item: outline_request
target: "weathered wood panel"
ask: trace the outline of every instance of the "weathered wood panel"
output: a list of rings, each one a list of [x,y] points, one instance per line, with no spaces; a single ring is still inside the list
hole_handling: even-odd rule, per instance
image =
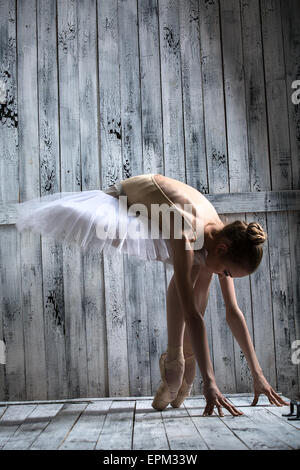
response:
[[[166,0],[162,2],[158,2],[159,8],[160,44],[161,70],[162,94],[163,133],[164,143],[164,166],[165,174],[171,177],[176,176],[183,180],[185,179],[184,163],[185,159],[183,119],[181,66],[180,57],[180,38],[179,9],[180,3],[176,0]]]
[[[138,3],[139,56],[140,67],[141,109],[142,117],[141,121],[143,153],[143,172],[154,173],[164,172],[163,143],[163,126],[160,62],[160,39],[158,9],[158,0],[144,0]],[[166,319],[166,303],[165,299],[166,289],[166,279],[164,266],[160,263],[152,262],[146,264],[142,272],[140,264],[138,269],[143,277],[143,284],[142,289],[146,311],[146,316],[143,308],[144,321],[147,325],[140,318],[135,324],[135,333],[141,337],[141,332],[147,337],[142,343],[145,349],[142,353],[144,359],[138,358],[144,366],[146,361],[150,361],[146,367],[150,388],[150,393],[155,394],[160,381],[159,358],[166,347],[167,330]],[[148,384],[144,383],[144,389],[148,391]]]
[[[17,22],[18,26],[17,37],[18,83],[19,134],[20,192],[20,200],[23,201],[40,196],[39,136],[38,107],[38,85],[36,69],[37,63],[37,39],[36,4],[35,0],[27,2],[20,2],[17,9]],[[25,369],[26,381],[26,388],[27,400],[37,396],[47,398],[46,362],[45,350],[42,286],[41,245],[39,236],[30,232],[20,234],[21,277],[23,326],[24,336]]]
[[[26,397],[25,361],[24,360],[24,340],[23,321],[22,298],[20,256],[15,255],[20,253],[20,239],[17,235],[13,227],[3,227],[0,233],[1,283],[0,299],[1,317],[1,334],[6,346],[6,365],[0,365],[1,375],[1,381],[0,383],[2,399],[18,400]]]
[[[142,123],[140,86],[139,49],[139,36],[137,24],[138,20],[137,2],[133,0],[126,0],[118,3],[119,32],[120,46],[119,50],[121,107],[123,166],[126,161],[127,169],[132,175],[144,173],[144,166],[142,136]],[[144,303],[146,286],[145,263],[141,260],[124,256],[124,279],[125,301],[124,308],[126,312],[127,340],[127,348],[129,391],[130,395],[137,393],[144,395],[150,393],[150,366],[149,355],[147,315],[146,303]]]
[[[241,0],[241,22],[244,63],[246,109],[247,115],[249,163],[250,181],[250,190],[254,192],[253,195],[257,195],[256,191],[270,190],[270,175],[269,156],[266,101],[265,96],[264,67],[264,59],[262,45],[260,13],[260,9],[259,0],[254,0],[250,2],[246,0]]]
[[[299,435],[300,429],[299,421],[290,421],[281,414],[287,412],[289,407],[277,407],[264,400],[254,407],[250,406],[253,398],[252,394],[231,394],[226,397],[243,412],[243,416],[234,417],[224,408],[224,417],[219,417],[217,413],[209,417],[202,417],[206,400],[201,396],[188,398],[182,408],[176,409],[169,407],[164,412],[158,412],[152,408],[150,397],[138,398],[128,397],[113,400],[105,399],[90,400],[74,403],[74,400],[67,400],[65,404],[55,402],[19,403],[15,405],[8,402],[0,412],[0,447],[4,450],[19,450],[23,449],[36,450],[65,450],[70,449],[92,450],[96,449],[173,450],[211,450],[300,449]]]
[[[205,134],[208,174],[208,192],[211,193],[229,192],[227,148],[223,80],[220,28],[219,2],[215,1],[204,2],[200,0],[199,5],[200,39],[201,47],[202,80],[205,124]]]
[[[299,160],[300,144],[300,109],[299,105],[295,104],[292,99],[292,94],[295,90],[293,84],[296,80],[300,80],[300,54],[299,50],[300,40],[300,3],[296,0],[289,0],[285,1],[281,0],[281,14],[284,50],[284,55],[286,79],[286,87],[287,101],[289,120],[289,130],[291,150],[292,170],[292,189],[299,189],[300,185],[300,164]]]
[[[186,171],[186,182],[203,193],[208,193],[207,164],[205,141],[204,102],[203,101],[200,38],[199,13],[199,2],[196,0],[179,0],[180,30],[181,76],[182,74],[182,100],[184,124],[184,136]]]
[[[78,60],[79,82],[80,130],[81,176],[81,184],[82,190],[98,189],[101,185],[99,150],[99,97],[98,68],[97,17],[97,0],[89,0],[79,3],[80,7],[78,11]],[[88,396],[105,396],[108,388],[107,379],[106,335],[105,314],[105,296],[102,287],[104,283],[103,276],[103,265],[96,248],[92,248],[83,257],[83,307],[85,318],[86,335]]]
[[[59,88],[60,141],[61,157],[61,191],[74,191],[81,190],[80,124],[79,89],[78,43],[78,13],[79,3],[68,0],[60,0],[57,5]],[[65,329],[66,356],[68,389],[69,397],[84,396],[87,392],[87,359],[85,313],[82,307],[83,293],[82,255],[79,249],[73,245],[65,244],[63,248],[63,272],[64,294]]]
[[[271,242],[268,238],[264,245],[264,252],[260,267],[250,277],[250,288],[252,308],[253,336],[253,342],[258,359],[264,373],[267,379],[274,388],[276,385],[276,376],[275,343],[276,338],[274,333],[273,322],[271,279],[269,275],[270,269],[269,251]],[[265,214],[254,213],[248,214],[246,219],[248,223],[254,220],[260,223],[267,231],[266,219]]]
[[[119,68],[119,42],[118,19],[118,1],[107,2],[102,0],[97,3],[98,29],[98,52],[99,62],[98,66],[100,103],[100,123],[101,185],[101,189],[106,189],[117,180],[130,175],[130,167],[127,174],[127,164],[122,165],[122,145],[121,98]],[[125,303],[124,282],[124,267],[122,254],[117,253],[112,257],[103,257],[104,280],[103,287],[105,294],[105,307],[107,342],[108,396],[118,396],[129,391],[126,315],[124,308]],[[122,172],[124,166],[124,177]]]
[[[0,191],[0,202],[19,202],[19,176],[18,131],[17,79],[17,61],[16,38],[16,3],[5,0],[1,0],[0,5],[0,29],[1,33],[0,48],[0,88],[1,92],[0,107],[1,141],[0,176],[1,180]]]
[[[291,102],[292,82],[299,79],[299,3],[295,0],[227,0],[150,0],[87,0],[33,0],[18,3],[0,0],[0,85],[5,87],[4,103],[1,93],[0,164],[0,243],[1,285],[0,338],[6,342],[7,363],[0,366],[0,397],[4,399],[55,398],[118,395],[154,395],[160,380],[158,361],[167,344],[165,293],[174,270],[159,263],[147,263],[115,253],[98,256],[96,248],[83,255],[74,248],[29,234],[17,234],[14,227],[18,211],[18,201],[53,192],[106,188],[120,179],[140,173],[162,173],[179,179],[204,192],[221,216],[229,214],[228,219],[258,220],[269,235],[262,264],[251,277],[235,280],[238,303],[245,316],[264,373],[273,386],[294,396],[299,392],[300,367],[291,363],[292,341],[299,338],[299,191],[299,107]],[[218,384],[223,391],[249,391],[252,385],[248,366],[226,323],[224,304],[218,281],[213,279],[205,319]],[[202,392],[202,382],[199,370],[192,393]]]
[[[249,172],[247,123],[245,93],[245,83],[241,23],[240,4],[234,0],[220,0],[221,36],[225,102],[228,155],[228,168],[230,192],[245,192],[249,191]]]
[[[19,201],[19,186],[18,171],[19,167],[18,150],[18,142],[17,85],[16,36],[16,17],[15,4],[2,0],[0,4],[0,29],[1,33],[0,48],[0,85],[1,89],[0,112],[0,123],[1,129],[0,138],[1,142],[0,159],[0,202],[5,203],[11,201]],[[20,307],[21,297],[20,285],[21,281],[19,259],[11,260],[15,249],[19,247],[19,239],[13,227],[6,227],[0,231],[0,254],[1,272],[0,295],[0,337],[6,344],[7,352],[11,353],[15,360],[6,366],[0,365],[0,395],[3,399],[8,397],[9,387],[8,382],[14,382],[14,369],[20,373],[20,391],[12,389],[16,383],[12,385],[11,391],[17,397],[25,393],[24,372],[24,364],[22,360],[23,341],[22,314]],[[11,314],[11,305],[15,306],[16,316]],[[10,291],[9,287],[13,280],[14,290]],[[16,352],[18,343],[21,348]],[[11,270],[12,263],[15,270]],[[9,245],[8,250],[5,245]],[[8,381],[8,376],[12,378]]]
[[[56,8],[56,3],[49,0],[39,0],[37,14],[38,45],[38,82],[39,104],[39,135],[40,157],[40,175],[41,195],[51,194],[60,191],[60,160],[59,137],[59,113],[58,90],[57,47]],[[65,397],[68,393],[66,363],[65,340],[64,295],[63,277],[62,246],[54,240],[42,237],[42,257],[45,348],[47,375],[47,398]]]
[[[276,0],[261,0],[261,7],[262,31],[264,54],[264,59],[265,81],[267,101],[268,130],[270,150],[271,168],[271,175],[272,189],[276,190],[281,189],[291,189],[292,185],[292,169],[289,136],[289,130],[286,87],[285,69],[282,34],[281,14],[280,1]]]

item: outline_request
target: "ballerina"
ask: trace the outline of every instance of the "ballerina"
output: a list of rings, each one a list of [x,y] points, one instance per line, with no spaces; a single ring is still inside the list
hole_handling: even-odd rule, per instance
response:
[[[91,245],[98,245],[99,251],[113,249],[148,260],[155,260],[173,264],[174,273],[167,290],[167,317],[168,339],[167,351],[160,356],[161,382],[151,406],[157,410],[163,410],[169,405],[179,407],[190,393],[195,376],[197,361],[203,380],[203,391],[206,401],[203,416],[212,415],[216,406],[219,416],[223,416],[223,407],[235,416],[244,414],[225,398],[218,388],[211,362],[205,325],[203,319],[208,299],[209,288],[214,273],[218,275],[226,309],[226,320],[245,356],[253,377],[254,394],[253,407],[257,402],[260,394],[266,394],[270,403],[279,406],[287,405],[267,381],[257,359],[244,316],[238,306],[234,289],[233,278],[246,276],[253,273],[259,266],[263,253],[263,244],[267,237],[261,225],[255,222],[248,223],[238,220],[224,225],[213,206],[202,193],[182,182],[159,174],[144,174],[119,181],[106,191],[96,190],[73,193],[56,193],[19,204],[20,216],[16,224],[18,231],[27,229],[62,240],[75,243],[85,250]]]

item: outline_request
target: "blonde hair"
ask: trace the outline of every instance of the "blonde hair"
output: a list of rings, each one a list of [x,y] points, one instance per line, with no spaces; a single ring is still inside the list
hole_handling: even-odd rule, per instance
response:
[[[257,222],[252,222],[248,223],[242,220],[237,220],[231,223],[227,223],[219,233],[219,238],[224,238],[228,243],[228,250],[225,259],[229,260],[236,264],[241,265],[251,274],[257,269],[261,261],[263,254],[263,243],[267,240],[267,235],[264,231],[263,227]]]

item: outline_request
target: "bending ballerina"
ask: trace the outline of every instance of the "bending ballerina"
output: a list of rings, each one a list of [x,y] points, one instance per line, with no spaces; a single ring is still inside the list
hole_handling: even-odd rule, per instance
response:
[[[211,361],[204,319],[210,284],[214,273],[218,275],[226,309],[226,320],[245,356],[253,377],[254,394],[253,407],[257,402],[260,394],[266,394],[271,404],[279,406],[288,405],[274,390],[265,378],[256,356],[244,316],[237,303],[234,287],[233,278],[246,276],[253,273],[259,266],[263,253],[263,244],[267,237],[261,225],[255,222],[247,223],[239,220],[226,224],[222,222],[213,206],[202,193],[182,182],[159,174],[143,174],[119,181],[106,191],[99,190],[57,193],[19,204],[21,213],[16,224],[18,231],[29,229],[38,233],[77,244],[85,251],[89,245],[98,245],[99,251],[111,249],[148,260],[156,260],[172,264],[175,271],[167,290],[167,317],[168,339],[167,351],[161,355],[159,363],[162,380],[152,403],[153,408],[163,411],[169,404],[178,408],[190,394],[196,371],[197,361],[203,380],[203,392],[206,399],[205,415],[211,415],[216,407],[220,416],[223,416],[222,406],[235,416],[243,414],[224,397],[217,386]]]

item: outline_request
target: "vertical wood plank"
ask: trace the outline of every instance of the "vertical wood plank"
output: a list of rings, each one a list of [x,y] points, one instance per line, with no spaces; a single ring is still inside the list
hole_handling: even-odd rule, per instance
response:
[[[160,65],[159,35],[158,0],[143,0],[138,2],[139,55],[140,71],[140,91],[141,95],[142,127],[143,161],[144,173],[163,173],[164,169],[163,152],[163,128],[161,104],[161,88]]]
[[[272,296],[274,323],[276,362],[277,382],[277,387],[279,391],[288,396],[294,396],[298,390],[298,376],[297,365],[293,364],[291,360],[292,351],[291,346],[296,337],[292,290],[291,259],[291,251],[289,241],[289,233],[288,216],[286,211],[279,213],[271,212],[267,214],[268,232],[269,237],[270,269],[272,292]]]
[[[140,85],[139,58],[138,34],[137,25],[137,0],[123,0],[118,3],[119,46],[120,82],[121,109],[122,147],[123,165],[131,169],[130,176],[137,174],[142,171],[141,120]]]
[[[229,192],[228,171],[225,116],[222,62],[220,30],[219,2],[215,0],[207,2],[200,1],[199,5],[201,56],[204,106],[206,146],[209,186],[209,193]]]
[[[182,181],[186,180],[184,160],[185,156],[183,125],[182,90],[180,52],[179,2],[175,0],[166,0],[159,3],[160,52],[161,62],[162,98],[163,122],[164,153],[165,171],[166,176],[174,177]]]
[[[35,0],[18,3],[17,13],[18,35],[17,47],[18,53],[18,83],[19,131],[20,181],[20,198],[22,202],[40,195],[39,160],[39,138],[38,105],[37,49],[37,41],[36,4]],[[24,347],[26,374],[26,399],[33,399],[37,397],[42,399],[47,397],[47,386],[44,329],[42,287],[41,250],[40,236],[32,233],[25,232],[20,235],[21,241],[22,306],[24,327]]]
[[[150,380],[151,395],[155,395],[161,379],[159,364],[160,355],[167,350],[167,323],[166,300],[166,278],[165,271],[173,268],[163,265],[162,263],[154,261],[146,265],[146,273],[147,287],[145,300],[146,300],[148,316],[148,341],[150,369],[151,373]]]
[[[241,0],[241,7],[242,35],[244,64],[246,105],[248,134],[249,155],[250,177],[250,191],[271,190],[269,159],[267,116],[265,94],[264,67],[262,45],[260,14],[259,0],[254,0],[250,2],[247,0]]]
[[[246,106],[245,101],[245,90],[244,67],[242,41],[240,11],[240,4],[234,0],[220,0],[220,7],[222,48],[222,52],[224,72],[224,87],[226,110],[226,119],[228,150],[228,164],[230,191],[235,192],[249,191],[249,169],[247,131]]]
[[[58,95],[57,44],[56,11],[56,2],[48,0],[39,0],[37,4],[38,42],[38,72],[39,116],[40,176],[41,194],[46,195],[60,191],[60,165]],[[67,379],[65,348],[65,329],[64,306],[63,275],[62,250],[61,244],[49,238],[42,237],[43,298],[44,302],[45,344],[46,351],[47,399],[67,397]]]
[[[97,6],[98,16],[98,44],[100,108],[100,136],[102,189],[106,189],[117,181],[123,179],[122,166],[126,176],[131,176],[131,170],[126,161],[122,164],[122,150],[121,141],[122,137],[120,95],[119,58],[118,1],[109,2],[98,0]],[[117,252],[112,255],[104,253],[104,281],[105,297],[107,344],[108,392],[108,396],[128,396],[129,392],[128,363],[127,349],[125,299],[124,290],[124,275],[123,256]]]
[[[285,68],[282,36],[281,13],[280,2],[275,0],[261,0],[261,9],[262,31],[264,55],[264,63],[268,118],[268,127],[270,148],[271,166],[271,178],[273,190],[286,189],[291,189],[292,185],[292,172],[288,117],[286,86]]]
[[[144,173],[143,164],[143,150],[141,129],[141,113],[139,51],[139,38],[137,25],[138,21],[137,0],[124,0],[118,3],[120,79],[122,136],[122,150],[123,160],[132,170],[132,175]],[[131,396],[148,395],[150,391],[149,380],[150,376],[149,361],[149,353],[146,306],[143,301],[145,288],[145,261],[124,255],[124,272],[125,280],[124,285],[126,304],[127,340],[127,350],[129,365],[128,371],[129,379],[129,392]]]
[[[0,29],[1,33],[0,50],[0,87],[1,91],[0,108],[0,120],[1,126],[0,141],[1,145],[0,172],[1,183],[0,192],[0,202],[16,202],[19,200],[18,173],[18,154],[17,150],[18,142],[18,120],[17,97],[17,79],[16,42],[16,3],[5,0],[1,0],[0,5]]]
[[[249,2],[242,0],[241,9],[243,50],[245,69],[246,96],[247,112],[250,176],[250,187],[252,191],[271,190],[269,158],[267,116],[265,94],[264,69],[261,31],[260,6],[258,1]],[[268,239],[265,245],[263,258],[260,266],[257,271],[250,276],[251,300],[252,304],[254,345],[259,362],[268,381],[275,386],[276,382],[276,373],[273,320],[271,294],[271,285],[269,273],[269,244]],[[258,221],[267,232],[266,214],[261,213],[247,214],[246,219],[248,223],[254,220]]]
[[[0,48],[0,85],[1,89],[0,114],[1,131],[0,136],[0,178],[1,182],[0,193],[0,202],[19,201],[18,152],[18,123],[17,102],[16,37],[16,7],[15,2],[0,1],[0,29],[1,33]],[[24,364],[20,356],[17,363],[10,362],[13,358],[17,359],[18,355],[14,353],[19,339],[19,353],[22,353],[23,343],[22,321],[22,315],[20,309],[20,269],[16,270],[14,284],[15,288],[10,296],[9,283],[10,279],[5,276],[5,269],[10,270],[11,260],[7,256],[6,244],[10,244],[14,247],[19,246],[19,236],[13,227],[1,227],[5,229],[0,231],[0,243],[2,272],[0,286],[0,339],[6,343],[7,351],[7,364],[0,366],[0,399],[7,397],[7,389],[9,377],[8,367],[18,367],[20,376],[21,390],[24,385]],[[13,319],[10,313],[11,307],[18,304],[18,312]],[[16,344],[10,344],[10,334],[19,336]],[[10,321],[16,322],[18,332],[9,329],[13,326]],[[19,258],[14,262],[19,265]],[[11,357],[9,352],[14,352]]]
[[[183,107],[184,127],[185,156],[186,174],[187,184],[191,185],[203,193],[208,193],[206,150],[205,145],[204,112],[202,88],[200,41],[199,8],[199,0],[179,0],[180,30],[180,45]]]
[[[296,0],[288,0],[286,1],[281,1],[281,16],[283,36],[285,69],[286,75],[287,98],[289,121],[289,127],[291,148],[292,170],[292,189],[299,189],[300,185],[300,166],[299,162],[300,142],[300,107],[292,102],[292,94],[295,90],[291,84],[296,80],[300,80],[300,54],[299,50],[300,40],[300,3]]]
[[[300,287],[299,281],[300,277],[300,252],[299,247],[300,225],[300,216],[299,212],[293,211],[288,212],[289,234],[290,238],[291,262],[292,284],[292,292],[294,309],[295,329],[295,339],[298,340],[300,339]],[[300,364],[298,364],[298,390],[295,390],[295,396],[289,395],[292,399],[299,399],[300,391]],[[292,355],[296,350],[295,345],[291,352]]]
[[[96,0],[79,1],[78,18],[79,32],[78,41],[79,88],[80,110],[80,140],[81,156],[82,190],[100,189],[99,128],[99,99],[98,95],[99,91],[97,61],[97,7]],[[90,247],[83,257],[84,294],[83,301],[85,316],[87,347],[88,396],[105,396],[107,392],[107,368],[106,345],[105,304],[104,290],[100,287],[104,285],[103,274],[103,264],[96,247]]]
[[[275,345],[275,341],[273,323],[273,312],[271,286],[269,254],[271,240],[267,239],[263,248],[263,257],[260,265],[256,271],[250,277],[250,283],[253,319],[253,336],[255,351],[264,374],[266,378],[274,388],[276,385],[276,368]],[[268,236],[268,228],[266,222],[266,215],[263,213],[248,213],[246,218],[247,222],[256,221],[261,224]]]
[[[78,54],[78,4],[72,0],[59,0],[57,7],[58,31],[59,90],[60,109],[61,183],[61,191],[81,191],[81,167],[79,111]],[[82,397],[87,395],[87,360],[85,315],[83,302],[82,254],[79,247],[69,244],[63,244],[63,266],[66,346],[66,359],[67,365],[69,398],[76,397]]]
[[[128,349],[129,373],[130,388],[129,389],[130,396],[148,396],[151,394],[150,371],[149,343],[148,332],[147,312],[145,299],[146,295],[145,276],[145,262],[142,260],[132,260],[128,260],[128,265],[130,268],[130,272],[127,277],[125,287],[126,308]]]
[[[143,168],[144,173],[164,173],[163,142],[163,123],[161,95],[160,44],[159,29],[158,0],[144,1],[138,2],[139,55],[140,69],[142,124]],[[143,355],[149,362],[147,370],[149,383],[148,387],[150,395],[155,393],[160,380],[159,361],[160,354],[165,350],[167,333],[166,326],[166,315],[165,266],[160,262],[145,263],[143,276],[146,284],[143,288],[144,297],[147,313],[148,332],[144,332],[146,344]]]
[[[3,317],[3,336],[6,346],[6,364],[1,366],[3,372],[1,375],[1,394],[5,400],[17,400],[24,399],[26,395],[25,365],[22,299],[21,282],[20,275],[16,274],[21,272],[20,257],[20,237],[16,235],[15,227],[3,226],[0,232],[1,237],[0,241],[1,277],[0,306]]]

